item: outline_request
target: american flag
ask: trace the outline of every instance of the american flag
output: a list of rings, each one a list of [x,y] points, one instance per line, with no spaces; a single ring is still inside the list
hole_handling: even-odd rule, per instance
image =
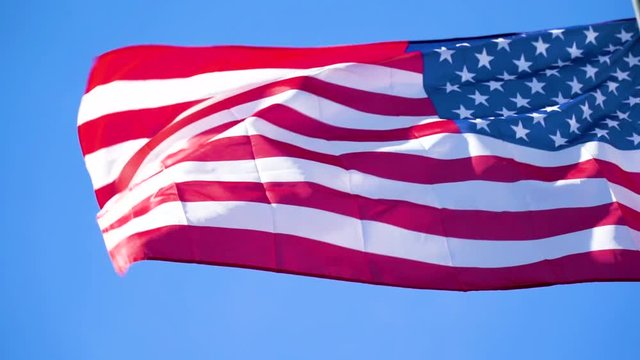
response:
[[[115,50],[97,58],[78,115],[79,139],[99,204],[98,222],[116,270],[123,273],[135,261],[150,259],[232,266],[404,287],[458,290],[505,289],[591,281],[640,280],[640,47],[635,19],[526,33],[437,41],[396,42],[319,48],[275,48],[232,46],[204,47],[139,46]]]

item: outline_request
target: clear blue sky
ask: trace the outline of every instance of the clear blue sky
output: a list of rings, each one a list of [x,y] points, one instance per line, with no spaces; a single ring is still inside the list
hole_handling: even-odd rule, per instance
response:
[[[0,8],[1,65],[0,98],[2,102],[0,168],[0,359],[429,359],[640,359],[639,310],[640,283],[607,283],[572,285],[513,291],[463,293],[401,289],[219,267],[151,262],[136,263],[125,277],[115,275],[94,219],[97,207],[81,156],[76,133],[76,114],[93,58],[106,50],[131,44],[162,43],[181,45],[239,44],[305,46],[397,40],[433,39],[552,28],[633,17],[630,0],[444,1],[255,1],[177,1],[104,1],[100,6],[91,1],[1,1]]]

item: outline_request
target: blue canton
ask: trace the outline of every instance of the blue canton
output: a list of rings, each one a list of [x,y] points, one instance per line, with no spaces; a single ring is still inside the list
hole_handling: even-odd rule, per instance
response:
[[[557,150],[587,142],[596,141],[605,142],[621,150],[640,149],[640,48],[638,28],[635,19],[593,25],[527,33],[439,42],[412,42],[408,51],[422,51],[424,61],[424,86],[440,117],[454,120],[462,132],[482,134],[513,143],[545,150]]]

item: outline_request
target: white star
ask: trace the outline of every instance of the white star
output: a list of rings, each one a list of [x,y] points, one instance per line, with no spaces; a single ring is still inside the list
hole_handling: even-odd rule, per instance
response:
[[[445,48],[447,47],[442,47],[439,49],[435,49],[439,54],[440,52],[440,57],[439,61],[441,62],[444,60],[446,60],[452,63],[452,54],[456,51]]]
[[[570,126],[570,132],[579,133],[578,129],[579,127],[579,125],[576,119],[575,118],[575,114],[574,116],[573,114],[571,119],[566,119]]]
[[[498,38],[491,40],[497,43],[497,50],[499,50],[503,48],[507,50],[508,51],[510,51],[509,43],[512,41],[502,38]]]
[[[600,63],[601,64],[605,62],[609,65],[610,65],[610,55],[602,55],[597,57]]]
[[[572,64],[570,63],[572,62],[568,61],[564,62],[559,59],[558,60],[554,65],[559,68]]]
[[[482,95],[476,90],[474,95],[469,95],[467,96],[473,99],[474,99],[475,105],[482,104],[488,106],[488,104],[486,101],[486,99],[490,96],[486,96]]]
[[[620,34],[616,34],[615,36],[621,39],[622,43],[623,42],[629,41],[632,37],[632,35],[634,34],[625,32],[622,28]]]
[[[584,105],[579,105],[583,112],[583,119],[591,120],[590,116],[593,112],[589,107],[588,101],[587,103],[586,101]]]
[[[581,57],[582,55],[582,50],[581,50],[576,47],[576,43],[574,42],[572,47],[570,48],[566,48],[569,52],[571,55],[572,60],[574,58]]]
[[[622,47],[618,46],[614,46],[613,44],[609,44],[609,46],[608,47],[603,50],[605,50],[611,53],[612,53],[619,49],[622,49]]]
[[[560,69],[554,69],[548,68],[550,69],[546,69],[544,72],[546,76],[556,75],[556,76],[560,77],[559,70]]]
[[[516,102],[516,106],[517,108],[522,107],[529,107],[528,102],[531,100],[529,99],[525,99],[521,97],[519,93],[518,92],[515,98],[511,98],[509,99],[515,102]]]
[[[488,85],[490,91],[494,90],[498,89],[496,90],[504,91],[502,87],[503,82],[495,81],[490,81],[485,84],[486,85]]]
[[[563,104],[571,100],[571,98],[564,98],[561,92],[559,92],[558,95],[558,97],[554,98],[550,98],[553,100],[559,105]]]
[[[574,81],[568,82],[566,83],[571,86],[571,92],[572,96],[574,93],[580,93],[580,88],[581,90],[582,84],[579,82],[578,82],[576,77],[574,75],[573,80]]]
[[[634,142],[634,145],[638,145],[639,142],[640,144],[640,135],[636,134],[637,133],[632,133],[632,137],[628,137],[626,138]]]
[[[628,112],[624,113],[618,110],[616,110],[616,116],[621,120],[625,120],[630,121],[629,117],[630,112]]]
[[[614,127],[619,130],[620,130],[619,126],[618,121],[616,121],[608,118],[604,120],[604,124],[605,122],[609,128]]]
[[[479,130],[483,128],[488,132],[490,132],[489,128],[488,127],[489,121],[484,120],[479,118],[472,120],[469,121],[476,124],[476,129]]]
[[[567,139],[564,138],[560,136],[560,132],[561,131],[557,130],[556,135],[549,135],[554,142],[555,147],[556,147],[567,144],[566,143]]]
[[[600,89],[598,89],[592,94],[596,97],[596,101],[595,103],[596,105],[600,105],[603,110],[604,108],[604,106],[603,101],[607,98],[601,93]]]
[[[491,70],[490,61],[495,57],[487,55],[486,50],[487,49],[483,49],[482,53],[478,53],[474,55],[478,58],[479,62],[478,68],[479,68],[484,66]]]
[[[559,37],[564,40],[563,32],[566,30],[562,29],[555,29],[553,30],[549,30],[549,31],[552,35],[552,39],[556,37]]]
[[[595,131],[590,132],[596,134],[596,137],[600,137],[605,136],[603,137],[609,138],[608,134],[608,130],[603,129],[599,129],[597,128],[593,130]]]
[[[527,137],[527,133],[531,131],[523,127],[521,122],[520,120],[517,126],[511,126],[514,130],[516,134],[515,133],[516,139],[517,139],[521,138],[527,141],[528,141]]]
[[[585,78],[589,78],[591,77],[595,82],[595,73],[599,70],[589,64],[585,65],[587,66],[580,68],[586,72]]]
[[[623,72],[618,68],[616,72],[611,75],[616,77],[618,81],[620,81],[624,79],[628,80],[632,80],[628,77],[629,72]]]
[[[475,75],[475,73],[468,72],[466,66],[463,66],[463,70],[460,72],[456,72],[457,74],[461,76],[461,82],[469,81],[473,82],[473,78]]]
[[[608,86],[608,91],[611,92],[612,92],[617,95],[617,88],[619,85],[619,84],[612,81],[608,81],[604,84]]]
[[[622,102],[629,104],[631,106],[635,105],[636,104],[640,104],[640,97],[635,97],[629,96],[629,98]]]
[[[532,42],[532,46],[533,45],[536,47],[536,51],[535,55],[541,54],[546,57],[547,55],[546,50],[550,45],[546,43],[543,42],[541,37],[539,37],[537,42]]]
[[[585,44],[585,45],[591,42],[595,45],[597,45],[595,39],[598,35],[600,33],[594,32],[592,28],[590,25],[589,30],[585,31],[584,32],[587,37]]]
[[[496,77],[500,78],[505,81],[510,80],[516,79],[517,76],[513,75],[509,75],[505,70],[503,73],[503,75],[499,75]]]
[[[520,59],[518,60],[513,60],[513,61],[518,67],[518,72],[526,71],[528,72],[530,71],[529,67],[531,66],[532,62],[527,62],[524,57],[524,54],[522,54]]]
[[[445,88],[446,92],[446,93],[450,93],[452,91],[462,91],[459,89],[459,85],[451,85],[448,81],[445,86],[442,88]]]
[[[544,119],[546,115],[544,114],[536,113],[527,114],[533,118],[533,123],[534,125],[537,123],[541,124],[544,128],[545,126]]]
[[[538,92],[545,94],[545,93],[542,89],[542,87],[546,84],[542,82],[540,82],[535,78],[533,78],[531,82],[526,82],[526,83],[531,89],[531,91],[532,95]]]
[[[542,109],[542,110],[547,112],[556,111],[561,111],[560,109],[560,105],[555,105],[553,106],[548,106]]]
[[[514,111],[510,111],[503,107],[501,111],[495,111],[500,114],[501,114],[502,117],[506,117],[510,116],[515,115],[516,112]]]
[[[472,110],[465,109],[464,106],[460,105],[460,108],[457,110],[453,110],[453,112],[458,113],[460,119],[472,118]]]
[[[632,67],[638,65],[640,66],[640,56],[638,57],[633,57],[631,53],[629,53],[628,56],[623,59],[628,63],[629,67]]]

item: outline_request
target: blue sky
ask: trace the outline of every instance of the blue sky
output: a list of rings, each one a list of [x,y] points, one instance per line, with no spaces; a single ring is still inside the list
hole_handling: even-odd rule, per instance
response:
[[[435,39],[561,27],[633,17],[632,3],[628,0],[448,1],[322,1],[217,2],[211,1],[112,1],[97,3],[59,0],[55,2],[5,1],[0,4],[2,126],[0,160],[0,220],[3,230],[0,240],[0,359],[248,359],[348,359],[361,358],[446,359],[637,358],[640,348],[637,332],[640,285],[636,283],[607,283],[572,285],[513,291],[463,293],[392,288],[220,267],[152,262],[136,263],[125,277],[118,277],[112,268],[95,221],[97,207],[81,157],[76,132],[76,114],[93,58],[110,49],[133,44],[158,43],[181,45],[247,44],[258,45],[311,46],[399,40]]]

